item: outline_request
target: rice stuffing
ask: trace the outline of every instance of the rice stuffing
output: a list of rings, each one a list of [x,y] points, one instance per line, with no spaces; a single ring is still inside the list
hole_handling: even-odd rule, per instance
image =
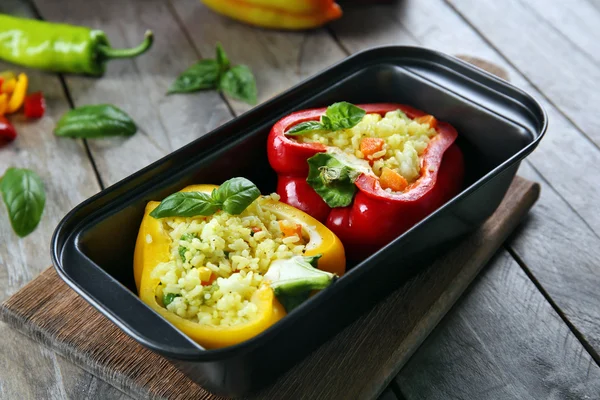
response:
[[[360,122],[352,128],[326,132],[315,132],[304,135],[294,136],[297,141],[303,143],[311,143],[318,142],[330,147],[336,147],[351,156],[368,161],[374,174],[380,178],[384,168],[388,168],[396,172],[404,178],[408,184],[414,182],[420,175],[420,157],[424,152],[430,141],[438,132],[426,123],[420,123],[408,117],[400,110],[387,112],[383,117],[377,113],[366,114]],[[377,138],[382,140],[378,141],[368,140],[364,141],[365,138]],[[365,147],[365,143],[372,145]]]
[[[238,216],[221,211],[206,217],[200,216],[189,218],[175,217],[162,219],[162,227],[171,239],[170,250],[170,261],[158,264],[151,274],[161,281],[156,289],[156,296],[165,308],[183,318],[210,326],[232,326],[254,320],[259,310],[251,300],[252,296],[262,283],[264,275],[273,261],[280,259],[287,259],[304,253],[307,240],[300,226],[290,221],[282,220],[274,213],[263,207],[267,199],[279,201],[279,195],[260,196]]]

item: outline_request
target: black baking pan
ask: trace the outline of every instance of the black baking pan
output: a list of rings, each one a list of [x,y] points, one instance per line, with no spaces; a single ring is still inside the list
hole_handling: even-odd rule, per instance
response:
[[[229,122],[101,192],[78,206],[61,221],[52,238],[52,255],[55,268],[66,283],[137,342],[169,359],[192,379],[213,393],[228,396],[244,395],[266,385],[383,298],[460,237],[476,228],[493,213],[503,198],[522,160],[538,145],[546,129],[547,119],[544,110],[532,97],[511,85],[458,59],[425,48],[393,46],[373,49],[352,56]],[[136,296],[132,264],[136,238],[146,202],[158,200],[192,183],[220,183],[237,175],[253,180],[264,194],[274,192],[277,179],[267,160],[266,139],[272,124],[290,112],[305,108],[325,107],[337,101],[360,103],[391,102],[411,105],[452,124],[459,133],[458,143],[465,155],[467,175],[463,190],[450,201],[382,249],[358,264],[329,288],[317,294],[267,330],[249,341],[224,349],[204,350],[143,303]]]

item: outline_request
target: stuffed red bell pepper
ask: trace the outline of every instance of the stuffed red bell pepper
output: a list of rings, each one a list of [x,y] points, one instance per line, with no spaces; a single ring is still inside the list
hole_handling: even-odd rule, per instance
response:
[[[281,119],[273,126],[268,138],[268,156],[270,164],[278,175],[277,191],[282,201],[302,210],[326,224],[342,240],[349,258],[359,260],[371,254],[404,232],[461,191],[464,173],[463,154],[455,142],[458,134],[451,125],[410,106],[390,103],[355,105],[341,101],[326,108],[311,109],[295,112]]]

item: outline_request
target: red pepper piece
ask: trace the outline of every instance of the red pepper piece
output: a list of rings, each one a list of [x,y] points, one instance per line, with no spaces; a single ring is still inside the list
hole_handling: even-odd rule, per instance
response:
[[[11,142],[15,139],[17,135],[16,131],[14,127],[4,116],[0,116],[0,144],[5,143]]]
[[[379,179],[373,175],[361,174],[355,182],[357,192],[349,206],[345,207],[330,208],[306,181],[309,168],[306,160],[316,154],[327,150],[326,146],[319,143],[299,143],[283,134],[291,127],[301,122],[318,120],[327,108],[311,109],[293,113],[279,120],[272,128],[267,141],[268,160],[278,175],[277,193],[281,196],[281,201],[298,208],[324,223],[338,236],[344,245],[348,258],[358,261],[373,253],[406,231],[460,192],[464,175],[464,162],[462,152],[456,144],[457,132],[450,124],[427,117],[426,113],[406,105],[387,103],[374,104],[356,105],[369,113],[377,113],[383,116],[388,112],[400,109],[411,119],[421,118],[422,122],[428,122],[439,132],[431,141],[421,157],[421,177],[400,192],[390,194],[382,188]]]
[[[40,118],[44,115],[46,107],[45,100],[42,92],[36,92],[25,97],[24,103],[24,112],[26,117],[31,119],[36,118]]]

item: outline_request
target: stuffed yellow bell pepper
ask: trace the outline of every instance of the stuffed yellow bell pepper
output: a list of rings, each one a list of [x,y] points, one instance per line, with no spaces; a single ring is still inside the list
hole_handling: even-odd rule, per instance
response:
[[[219,185],[193,185],[169,196],[161,202],[148,202],[138,235],[134,258],[134,278],[141,300],[202,346],[209,349],[230,346],[250,339],[268,328],[309,297],[315,291],[325,289],[345,272],[345,253],[340,240],[322,224],[304,212],[278,201],[278,195],[262,196],[256,185],[244,178],[234,178]]]
[[[200,0],[207,6],[218,13],[243,22],[265,28],[286,29],[292,30],[314,28],[341,17],[342,11],[338,4],[333,0]]]

